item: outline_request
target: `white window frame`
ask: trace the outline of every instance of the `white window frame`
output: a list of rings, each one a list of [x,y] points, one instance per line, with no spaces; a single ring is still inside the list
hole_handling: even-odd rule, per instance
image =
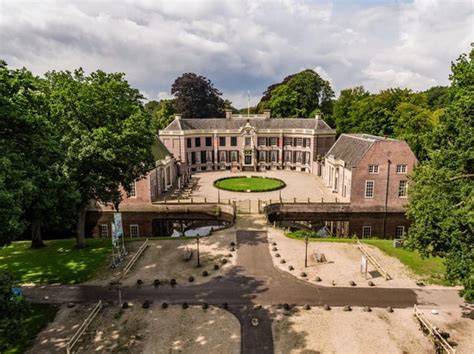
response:
[[[396,167],[396,173],[399,174],[406,174],[407,172],[407,165],[405,164],[397,164]]]
[[[130,227],[130,237],[140,237],[139,225],[137,224],[131,224]],[[133,234],[132,229],[133,229],[136,228],[136,235]]]
[[[395,236],[398,237],[402,237],[404,235],[405,231],[405,226],[401,225],[397,226],[396,227]],[[401,233],[398,231],[401,230]]]
[[[371,237],[372,235],[372,227],[370,226],[364,225],[362,228],[362,235],[363,239],[365,237]],[[366,234],[366,230],[368,230],[368,234]]]
[[[377,164],[369,164],[368,169],[368,173],[371,174],[378,174],[379,172],[379,165]]]
[[[135,181],[130,184],[132,188],[130,189],[130,193],[128,193],[128,197],[131,198],[136,198],[137,196],[137,194],[136,181]]]
[[[109,237],[109,225],[106,223],[103,223],[99,224],[99,237]],[[103,232],[104,228],[105,230],[105,235]]]
[[[364,195],[366,199],[373,199],[375,194],[375,181],[373,180],[366,180],[365,183],[365,191]],[[367,195],[367,187],[369,182],[372,182],[372,195],[370,196]]]
[[[399,198],[407,198],[408,192],[408,181],[406,180],[400,180],[399,183],[398,194]],[[405,184],[404,188],[402,190],[402,182],[406,183]],[[402,193],[403,190],[403,195]]]

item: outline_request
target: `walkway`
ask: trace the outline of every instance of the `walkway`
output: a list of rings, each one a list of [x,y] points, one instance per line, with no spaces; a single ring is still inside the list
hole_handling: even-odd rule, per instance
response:
[[[203,302],[219,306],[226,302],[230,306],[229,310],[240,320],[242,333],[242,353],[273,353],[273,344],[271,327],[272,315],[264,308],[255,308],[256,305],[276,305],[286,303],[293,305],[305,305],[319,306],[326,304],[333,306],[363,306],[382,307],[391,306],[395,308],[411,307],[416,304],[437,306],[435,305],[457,304],[461,302],[456,290],[432,290],[428,291],[408,289],[336,287],[322,287],[299,280],[288,273],[277,270],[273,265],[269,251],[264,219],[258,215],[248,215],[244,218],[239,218],[236,223],[238,256],[237,264],[230,273],[224,277],[201,285],[178,285],[174,287],[166,286],[155,287],[149,286],[122,288],[122,301],[142,301],[151,299],[158,302],[199,304]],[[118,290],[114,287],[107,287],[80,285],[76,286],[48,286],[25,288],[24,293],[31,302],[63,303],[71,301],[78,302],[94,302],[100,299],[104,301],[118,301]],[[251,325],[251,318],[256,318],[260,321],[257,327]]]

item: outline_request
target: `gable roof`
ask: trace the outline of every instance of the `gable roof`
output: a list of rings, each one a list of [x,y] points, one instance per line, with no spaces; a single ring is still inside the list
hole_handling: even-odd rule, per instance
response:
[[[165,156],[170,156],[172,155],[166,147],[161,141],[157,136],[154,143],[152,146],[152,153],[155,161],[163,160],[167,157]]]
[[[370,148],[376,141],[382,141],[386,138],[365,134],[342,134],[327,153],[326,156],[332,156],[336,159],[344,161],[347,168],[355,167]]]
[[[331,128],[323,119],[307,118],[239,118],[235,119],[235,118],[228,119],[224,118],[197,118],[193,119],[175,119],[162,131],[199,130],[213,129],[222,130],[237,130],[243,127],[248,123],[252,126],[258,129],[304,129],[327,130],[331,130]]]

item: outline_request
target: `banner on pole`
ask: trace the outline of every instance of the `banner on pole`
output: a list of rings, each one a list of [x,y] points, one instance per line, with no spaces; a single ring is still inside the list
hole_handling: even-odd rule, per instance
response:
[[[363,273],[367,273],[368,264],[368,260],[366,256],[362,256],[361,259],[360,268],[360,272]]]
[[[121,213],[114,213],[114,221],[112,224],[112,242],[114,246],[118,246],[120,241],[120,238],[123,238],[123,230],[122,217]]]

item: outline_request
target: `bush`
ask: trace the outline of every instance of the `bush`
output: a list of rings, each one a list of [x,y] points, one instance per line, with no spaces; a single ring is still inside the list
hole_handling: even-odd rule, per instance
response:
[[[182,306],[183,309],[186,309],[190,306],[186,303],[183,303]]]
[[[217,264],[214,265],[214,270],[218,270],[219,269],[219,265]]]
[[[25,317],[30,310],[29,304],[20,296],[15,296],[12,291],[15,286],[12,274],[1,270],[0,275],[0,352],[4,352],[16,343],[19,337],[26,335],[26,330],[23,321]]]
[[[222,264],[226,264],[227,263],[227,259],[223,258],[221,261]]]
[[[289,231],[288,236],[296,238],[305,238],[306,236],[310,238],[319,238],[318,234],[316,232],[303,230],[299,230],[291,232],[290,233]]]
[[[159,286],[160,284],[160,280],[159,279],[155,279],[153,283],[155,287]]]
[[[170,280],[170,285],[171,285],[173,286],[177,284],[176,278],[175,280],[174,278]]]
[[[202,275],[203,277],[207,277],[209,275],[207,271],[203,271]]]
[[[203,303],[202,305],[202,309],[205,309],[203,310],[208,309],[208,307],[209,307],[207,303]]]
[[[165,309],[168,308],[168,304],[165,302],[163,302],[161,306],[164,310]]]
[[[143,303],[142,308],[147,309],[150,307],[150,302],[151,301],[147,300]]]
[[[192,276],[191,275],[188,279],[189,282],[194,282],[195,278]]]
[[[139,279],[136,281],[137,285],[142,285],[143,283],[144,282],[140,279]]]

